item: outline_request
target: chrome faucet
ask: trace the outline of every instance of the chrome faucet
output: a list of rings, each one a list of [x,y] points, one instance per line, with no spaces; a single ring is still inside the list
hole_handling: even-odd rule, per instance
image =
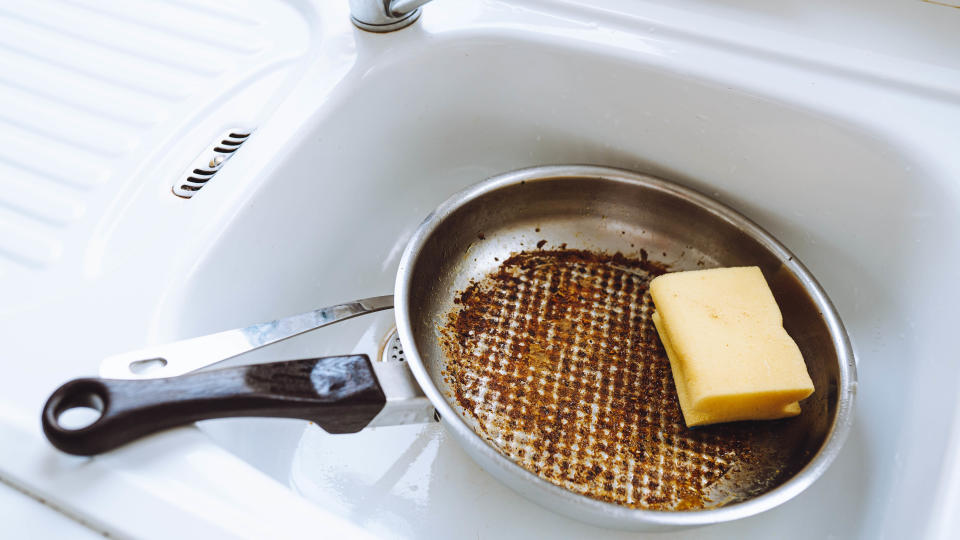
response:
[[[421,11],[420,7],[431,0],[350,0],[351,18],[355,25],[364,30],[374,32],[390,32],[404,28],[412,24],[419,18]]]

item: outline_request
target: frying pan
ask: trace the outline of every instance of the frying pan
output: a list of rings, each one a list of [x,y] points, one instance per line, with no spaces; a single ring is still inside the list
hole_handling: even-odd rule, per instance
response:
[[[365,355],[320,358],[187,373],[314,328],[391,306],[391,297],[378,297],[323,309],[285,319],[107,358],[100,373],[112,378],[73,379],[52,393],[41,415],[45,433],[54,446],[69,453],[89,455],[107,451],[148,433],[202,419],[232,416],[278,416],[310,419],[331,433],[349,433],[371,426],[438,420],[481,467],[528,498],[560,514],[605,527],[648,530],[722,522],[753,515],[783,503],[801,492],[823,473],[838,454],[849,430],[857,377],[851,345],[834,307],[810,273],[785,247],[742,215],[696,192],[669,182],[628,171],[589,166],[547,166],[516,171],[486,180],[451,197],[426,218],[410,240],[400,262],[393,299],[397,329],[406,357],[406,363],[371,362]],[[754,265],[761,268],[782,310],[784,326],[800,347],[817,391],[802,403],[803,414],[790,420],[760,423],[749,434],[755,453],[766,457],[759,467],[730,471],[716,482],[724,496],[711,506],[692,510],[656,510],[611,502],[591,491],[592,483],[574,485],[534,472],[506,451],[503,441],[513,437],[485,426],[482,417],[464,408],[449,375],[449,353],[438,338],[438,329],[457,308],[458,293],[483,280],[513,254],[537,249],[547,243],[557,247],[646,257],[653,252],[672,270]],[[71,430],[58,422],[63,411],[79,406],[98,408],[101,417],[89,426]],[[605,464],[611,478],[630,480],[635,471],[616,470],[622,463]],[[667,456],[683,456],[685,450],[667,447]],[[590,424],[598,419],[588,414],[576,422]],[[535,451],[543,441],[528,441]]]

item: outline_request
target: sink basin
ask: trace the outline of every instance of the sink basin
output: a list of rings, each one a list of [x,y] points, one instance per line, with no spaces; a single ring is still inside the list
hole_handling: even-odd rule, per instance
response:
[[[563,40],[547,18],[541,28],[443,28],[426,23],[394,37],[356,34],[356,63],[326,99],[316,105],[193,269],[179,296],[166,303],[157,318],[158,337],[169,339],[213,331],[349,299],[390,292],[402,247],[419,221],[449,194],[489,176],[529,165],[580,163],[628,168],[677,181],[715,197],[751,217],[792,249],[818,278],[839,309],[855,345],[861,378],[854,431],[836,465],[808,492],[769,514],[711,529],[722,535],[768,537],[876,536],[916,530],[933,519],[941,474],[955,411],[958,366],[938,336],[945,335],[944,297],[956,293],[949,269],[957,267],[957,252],[943,248],[960,244],[957,191],[899,131],[884,129],[909,111],[873,108],[889,89],[873,86],[862,101],[849,99],[869,86],[858,80],[769,66],[764,73],[750,57],[725,57],[725,66],[701,64],[691,51],[690,67],[665,43],[624,34],[617,47],[574,25]],[[211,436],[319,504],[340,511],[378,533],[416,537],[477,530],[498,534],[516,530],[518,519],[541,534],[605,534],[545,513],[489,479],[435,426],[389,428],[353,436],[333,436],[296,424],[240,420],[202,425]],[[370,321],[359,320],[257,354],[272,359],[354,351]],[[215,199],[232,187],[224,180],[210,185],[196,200]],[[255,443],[266,436],[282,442],[266,448]],[[465,500],[481,511],[464,514]]]
[[[802,495],[774,510],[745,520],[675,534],[681,537],[762,538],[948,536],[956,524],[949,508],[957,501],[960,365],[947,339],[957,322],[949,309],[960,301],[955,275],[960,259],[960,157],[955,150],[960,98],[863,76],[853,64],[847,69],[770,57],[758,52],[622,24],[598,14],[588,21],[575,11],[517,8],[491,3],[472,8],[436,1],[415,26],[392,35],[365,34],[351,28],[338,7],[324,24],[326,49],[274,113],[210,183],[187,203],[194,242],[170,247],[163,288],[144,308],[146,341],[157,343],[226,329],[358,298],[390,293],[402,248],[420,221],[450,194],[487,177],[527,166],[577,163],[625,168],[672,180],[710,195],[753,219],[793,251],[818,279],[838,309],[855,347],[860,380],[853,429],[841,455],[827,473]],[[347,436],[329,436],[314,426],[293,421],[238,419],[203,423],[199,427],[213,442],[321,508],[377,535],[410,538],[455,536],[615,538],[622,534],[574,522],[527,502],[478,468],[437,425],[382,428]],[[390,327],[390,312],[327,328],[257,352],[237,361],[288,359],[375,349]],[[104,245],[107,252],[157,224],[132,213],[122,218],[127,227]],[[121,272],[148,271],[146,263],[131,262]]]

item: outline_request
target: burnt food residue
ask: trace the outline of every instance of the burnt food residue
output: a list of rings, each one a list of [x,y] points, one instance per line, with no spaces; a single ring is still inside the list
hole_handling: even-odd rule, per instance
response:
[[[631,507],[664,510],[697,509],[724,503],[710,498],[711,487],[750,456],[749,437],[736,425],[688,429],[683,422],[669,365],[650,318],[653,308],[647,288],[650,280],[668,269],[648,258],[644,250],[639,259],[613,254],[564,249],[523,252],[510,257],[493,273],[458,293],[455,308],[441,324],[439,335],[448,360],[445,377],[454,397],[487,441],[518,464],[550,482],[586,496]]]

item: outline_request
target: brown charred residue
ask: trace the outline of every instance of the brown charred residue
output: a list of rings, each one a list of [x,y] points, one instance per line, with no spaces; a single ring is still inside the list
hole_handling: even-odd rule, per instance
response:
[[[748,437],[738,426],[686,429],[678,403],[669,364],[649,317],[654,308],[647,292],[650,279],[668,270],[664,265],[646,259],[578,250],[541,250],[514,254],[493,273],[458,294],[455,308],[441,326],[440,340],[448,359],[445,373],[458,404],[477,420],[482,436],[506,456],[543,479],[589,497],[636,508],[683,510],[710,506],[706,491],[729,471],[750,457]]]

